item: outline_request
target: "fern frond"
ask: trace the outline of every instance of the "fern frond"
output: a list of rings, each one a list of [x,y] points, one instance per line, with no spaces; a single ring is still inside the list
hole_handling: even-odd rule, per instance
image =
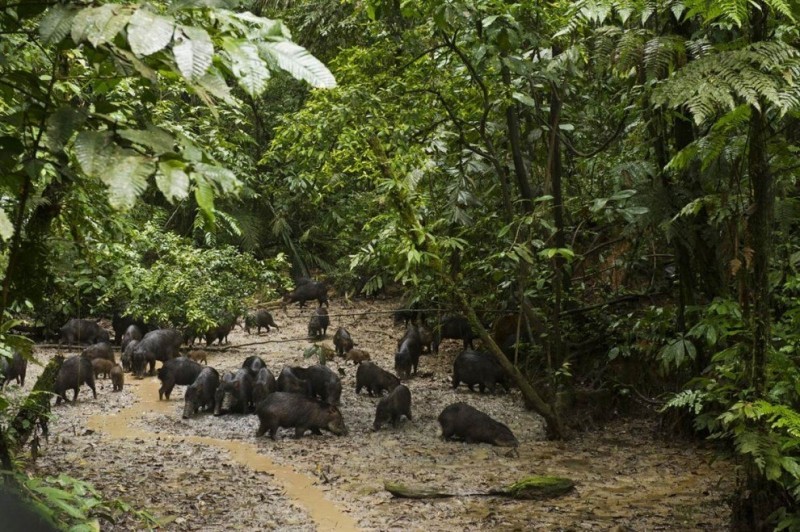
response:
[[[782,114],[797,108],[800,96],[794,82],[800,75],[800,51],[784,43],[775,41],[755,43],[743,49],[724,51],[692,61],[659,86],[654,93],[653,100],[656,104],[664,104],[674,108],[688,107],[698,125],[712,119],[719,113],[734,109],[743,102],[760,110],[763,103],[770,104]]]
[[[655,79],[662,77],[668,72],[670,67],[675,63],[682,64],[686,62],[686,50],[684,40],[676,36],[669,35],[667,36],[657,36],[647,41],[644,46],[644,60],[647,71],[650,78]]]

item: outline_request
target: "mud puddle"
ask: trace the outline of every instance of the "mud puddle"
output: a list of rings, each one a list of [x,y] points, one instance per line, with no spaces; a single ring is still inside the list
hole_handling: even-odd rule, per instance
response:
[[[303,507],[319,529],[343,531],[358,530],[356,522],[349,516],[343,513],[318,490],[314,487],[314,480],[287,467],[278,465],[258,451],[256,446],[242,441],[226,440],[202,436],[177,436],[154,433],[135,426],[134,422],[149,412],[164,414],[171,412],[174,408],[175,399],[168,401],[157,400],[160,383],[156,378],[151,377],[146,379],[127,384],[133,391],[139,402],[114,414],[100,414],[91,416],[86,423],[88,427],[112,439],[144,439],[157,438],[174,442],[189,442],[206,446],[212,446],[228,452],[235,461],[253,470],[270,474],[282,484],[286,496]]]

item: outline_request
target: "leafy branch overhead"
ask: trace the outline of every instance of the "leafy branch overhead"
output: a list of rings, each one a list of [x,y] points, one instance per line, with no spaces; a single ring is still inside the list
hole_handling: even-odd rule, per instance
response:
[[[73,49],[100,70],[112,62],[115,76],[125,78],[143,100],[158,97],[150,94],[161,85],[179,80],[217,115],[217,101],[233,106],[238,102],[225,79],[234,78],[242,90],[252,98],[265,90],[274,70],[281,69],[317,88],[333,88],[337,83],[328,68],[302,47],[291,42],[288,31],[281,22],[224,9],[186,8],[159,14],[147,5],[106,4],[89,8],[75,4],[60,4],[48,9],[38,26],[42,43],[64,50]],[[193,192],[199,208],[208,220],[214,220],[214,197],[218,194],[237,194],[242,184],[233,173],[220,165],[203,145],[174,127],[170,129],[138,120],[120,113],[112,100],[112,108],[101,112],[96,105],[77,110],[68,105],[54,104],[55,110],[48,119],[47,144],[54,152],[72,148],[82,172],[106,184],[111,205],[118,208],[131,208],[146,189],[151,176],[167,201],[182,200]],[[7,239],[14,230],[3,216],[0,225],[1,235]]]

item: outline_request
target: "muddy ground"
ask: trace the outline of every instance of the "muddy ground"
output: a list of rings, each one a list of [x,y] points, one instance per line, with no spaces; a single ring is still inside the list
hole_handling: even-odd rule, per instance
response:
[[[354,394],[355,368],[337,359],[328,364],[344,371],[341,409],[350,434],[341,438],[328,433],[295,440],[283,429],[277,441],[255,437],[257,416],[201,414],[190,421],[181,419],[184,387],[176,387],[169,401],[158,401],[158,381],[154,376],[138,381],[127,374],[124,392],[112,393],[110,380],[99,380],[96,400],[84,386],[76,403],[55,407],[50,437],[32,471],[44,475],[62,472],[93,482],[106,498],[119,498],[156,516],[166,530],[327,530],[334,529],[397,530],[548,529],[717,530],[726,528],[729,510],[726,500],[733,482],[731,463],[716,461],[712,450],[683,442],[669,443],[657,434],[652,420],[614,421],[601,430],[584,433],[563,444],[545,440],[541,418],[523,408],[519,392],[491,395],[450,388],[450,369],[461,342],[445,341],[438,356],[422,356],[419,375],[406,382],[412,393],[413,420],[375,433],[370,431],[377,398]],[[261,355],[276,376],[284,365],[310,365],[314,361],[303,358],[310,310],[294,308],[273,313],[281,331],[249,335],[237,328],[230,336],[230,344],[262,343],[208,354],[208,363],[221,371],[238,368],[248,355]],[[398,302],[346,302],[336,299],[330,306],[331,323],[325,343],[329,345],[337,326],[347,326],[359,348],[367,350],[381,367],[392,370],[394,347],[404,328],[392,324],[390,311]],[[565,476],[577,482],[577,490],[562,498],[542,502],[509,500],[493,497],[461,497],[428,501],[395,499],[382,488],[385,480],[439,488],[462,494],[482,492],[533,474]],[[507,424],[521,443],[517,454],[503,448],[442,441],[436,417],[446,405],[463,400]],[[124,517],[107,529],[134,529],[142,525]],[[51,349],[36,349],[36,357],[44,363],[57,352]],[[26,389],[31,387],[42,368],[30,366]]]

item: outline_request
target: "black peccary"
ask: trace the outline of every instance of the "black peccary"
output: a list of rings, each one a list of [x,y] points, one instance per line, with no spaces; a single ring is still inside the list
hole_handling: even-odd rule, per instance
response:
[[[120,344],[122,352],[124,352],[128,344],[134,340],[139,341],[143,338],[143,333],[141,329],[135,324],[131,324],[125,331],[122,336]]]
[[[97,399],[93,368],[90,360],[84,357],[78,356],[72,356],[64,361],[55,380],[54,388],[54,392],[57,396],[56,402],[57,406],[62,401],[69,402],[66,396],[66,391],[71,389],[74,391],[73,402],[77,399],[78,392],[81,385],[85,383],[92,390],[94,398]]]
[[[313,434],[321,434],[320,429],[325,429],[337,435],[346,435],[348,432],[340,411],[336,407],[299,394],[280,392],[275,392],[259,403],[256,412],[259,418],[259,426],[255,436],[260,437],[269,430],[271,439],[275,440],[278,429],[282,427],[295,429],[295,439],[303,436],[307,430],[311,430]]]
[[[243,368],[238,370],[235,374],[229,372],[224,375],[215,394],[215,398],[214,415],[221,415],[224,413],[237,411],[243,414],[247,414],[253,405],[253,380],[248,370]]]
[[[267,367],[265,362],[259,357],[254,355],[246,358],[243,363],[241,367],[248,370],[251,376],[251,377],[255,378],[259,371],[263,368]]]
[[[299,285],[293,290],[285,294],[282,301],[282,306],[285,312],[287,305],[298,301],[300,307],[304,307],[306,301],[316,299],[321,307],[323,303],[328,307],[327,288],[324,283],[317,281],[310,281]]]
[[[130,329],[130,326],[135,326],[138,330],[140,335],[138,339],[142,339],[140,337],[154,328],[149,326],[142,320],[126,315],[120,315],[115,313],[112,318],[112,328],[114,332],[114,344],[122,346],[126,332]]]
[[[282,392],[291,393],[295,393],[310,396],[312,395],[311,383],[295,374],[292,368],[288,367],[284,367],[279,375],[277,382],[277,390]]]
[[[327,328],[330,324],[330,320],[326,309],[320,307],[316,309],[309,322],[308,329],[308,334],[309,338],[324,338],[326,334]]]
[[[149,364],[149,373],[152,375],[155,371],[155,361],[160,361],[165,362],[179,355],[179,348],[183,341],[183,336],[181,332],[175,329],[158,329],[153,331],[148,332],[136,346],[133,352],[132,361],[132,370],[138,378],[142,378],[145,370],[145,366]]]
[[[297,367],[292,367],[291,370],[296,376],[310,383],[311,396],[317,397],[324,402],[333,405],[339,405],[342,388],[341,381],[338,375],[325,365],[317,364],[307,368]]]
[[[107,342],[100,342],[102,343],[93,344],[86,348],[81,352],[81,356],[91,361],[99,358],[111,361],[113,363],[115,363],[115,358],[112,346]]]
[[[491,354],[468,349],[461,352],[456,358],[453,365],[453,378],[452,383],[454,390],[462,382],[467,385],[470,390],[474,391],[473,386],[478,385],[480,391],[484,392],[487,388],[493,394],[497,383],[509,391],[508,379],[504,370]]]
[[[268,395],[277,391],[277,383],[275,377],[268,368],[262,367],[258,372],[255,378],[253,388],[253,402],[257,408],[258,403],[265,399]]]
[[[405,335],[399,342],[398,350],[395,355],[395,371],[401,376],[410,377],[412,366],[416,375],[417,371],[422,344],[418,330],[415,325],[410,325]]]
[[[407,419],[412,420],[411,407],[411,394],[409,389],[404,385],[399,385],[385,397],[380,400],[376,408],[375,419],[373,425],[373,430],[378,431],[384,423],[391,422],[392,426],[396,427],[401,416],[405,415]]]
[[[60,338],[59,343],[63,343],[68,345],[87,344],[91,345],[101,342],[105,342],[110,343],[110,338],[108,332],[103,329],[99,324],[91,320],[72,318],[60,329]]]
[[[162,384],[159,390],[159,401],[163,398],[169,400],[170,395],[175,385],[191,385],[199,375],[203,368],[200,364],[185,357],[179,357],[164,362],[162,366],[158,371],[158,377]]]
[[[381,395],[383,390],[391,391],[401,384],[399,378],[371,362],[366,361],[359,364],[356,376],[356,385],[355,390],[358,395],[362,388],[366,387],[369,395]]]
[[[270,331],[270,327],[273,327],[279,331],[279,326],[276,324],[272,315],[268,310],[260,309],[255,312],[247,315],[245,319],[244,331],[249,334],[252,327],[257,327],[257,334],[260,334],[261,328],[265,328],[267,333]]]
[[[121,364],[124,371],[132,371],[132,366],[133,354],[135,349],[139,342],[139,340],[131,340],[127,345],[121,356]]]
[[[468,443],[488,443],[499,446],[510,447],[517,447],[519,443],[509,428],[505,425],[493,419],[486,414],[463,402],[448,405],[437,418],[442,428],[442,437],[446,440],[456,438],[462,439]]]
[[[355,345],[349,332],[343,327],[339,327],[333,337],[333,342],[338,356],[345,356],[345,353],[349,352]]]
[[[473,344],[472,340],[476,337],[472,330],[466,317],[458,315],[456,316],[443,317],[434,332],[432,345],[434,353],[438,353],[439,347],[443,339],[463,339],[463,349],[473,348]]]
[[[20,386],[24,386],[24,384],[27,368],[27,359],[18,351],[14,349],[12,358],[0,357],[0,388],[4,387],[6,383],[15,380]]]
[[[220,383],[219,373],[212,367],[204,367],[198,375],[194,382],[188,386],[185,392],[184,399],[185,403],[182,417],[186,419],[190,418],[197,413],[200,408],[206,411],[213,410],[215,406],[215,395]]]

